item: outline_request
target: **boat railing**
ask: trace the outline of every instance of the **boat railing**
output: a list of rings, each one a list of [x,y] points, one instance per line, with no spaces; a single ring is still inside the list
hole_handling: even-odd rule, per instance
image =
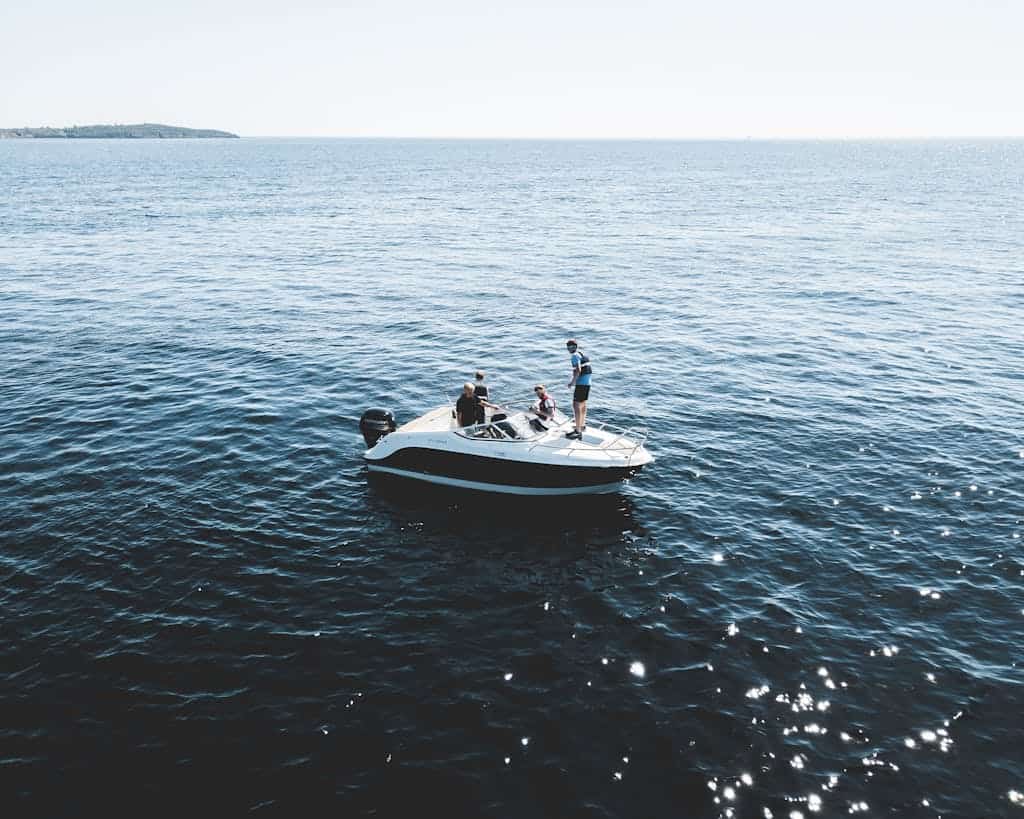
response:
[[[607,440],[592,449],[605,450],[613,449],[627,451],[627,459],[632,457],[646,442],[649,432],[648,428],[640,426],[625,428],[606,422],[592,422],[588,424],[588,429],[598,430],[609,433],[614,436]],[[551,440],[543,437],[533,443],[533,447],[564,448],[567,443],[561,440]],[[563,428],[572,426],[573,420],[567,417],[556,426],[552,428],[560,431]],[[570,448],[569,453],[588,451],[574,448]]]
[[[595,422],[593,427],[602,431],[611,432],[615,437],[601,445],[602,450],[614,447],[621,442],[627,441],[634,446],[620,447],[630,449],[634,452],[645,443],[649,434],[649,428],[638,426],[625,428],[605,422]]]

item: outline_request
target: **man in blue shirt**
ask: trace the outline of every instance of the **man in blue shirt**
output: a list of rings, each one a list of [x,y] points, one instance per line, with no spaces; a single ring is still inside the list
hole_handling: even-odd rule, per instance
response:
[[[587,402],[590,389],[592,370],[589,357],[584,354],[575,339],[569,339],[566,343],[567,350],[570,354],[570,358],[573,374],[568,386],[575,387],[573,396],[574,430],[565,434],[568,439],[580,439],[586,427]]]

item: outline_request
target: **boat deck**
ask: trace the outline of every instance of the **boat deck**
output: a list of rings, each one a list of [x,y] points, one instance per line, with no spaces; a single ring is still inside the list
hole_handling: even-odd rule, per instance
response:
[[[452,414],[453,410],[452,406],[443,406],[435,409],[398,427],[396,431],[409,432],[425,432],[448,431],[456,428],[456,422]]]

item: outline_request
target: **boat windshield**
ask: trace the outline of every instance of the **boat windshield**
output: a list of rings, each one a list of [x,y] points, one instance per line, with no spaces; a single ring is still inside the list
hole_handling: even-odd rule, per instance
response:
[[[537,419],[529,417],[526,413],[516,413],[497,421],[460,428],[458,433],[467,437],[477,439],[485,439],[506,441],[511,440],[531,440],[544,433],[546,429]]]

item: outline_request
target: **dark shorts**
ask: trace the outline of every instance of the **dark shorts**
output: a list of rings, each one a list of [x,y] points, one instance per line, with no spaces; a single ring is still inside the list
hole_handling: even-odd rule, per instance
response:
[[[590,389],[590,385],[576,385],[573,396],[573,402],[585,402],[588,400]]]

